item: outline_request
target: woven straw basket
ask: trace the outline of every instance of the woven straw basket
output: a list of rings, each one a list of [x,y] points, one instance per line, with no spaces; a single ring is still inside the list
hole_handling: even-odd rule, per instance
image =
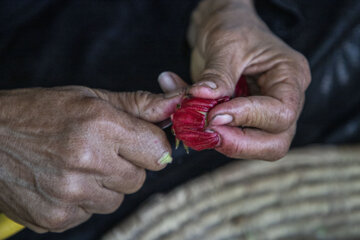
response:
[[[273,163],[258,161],[237,161],[179,187],[166,195],[157,195],[147,202],[131,216],[113,229],[104,236],[102,240],[185,240],[202,239],[206,240],[241,239],[360,239],[360,146],[326,147],[315,146],[309,148],[293,150],[285,157],[279,161]]]

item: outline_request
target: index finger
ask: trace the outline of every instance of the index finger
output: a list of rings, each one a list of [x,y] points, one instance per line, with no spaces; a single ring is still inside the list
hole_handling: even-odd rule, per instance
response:
[[[120,111],[121,122],[120,122],[116,131],[116,146],[118,155],[136,165],[143,168],[151,170],[160,170],[166,166],[166,164],[172,162],[171,151],[171,146],[166,137],[165,133],[158,127],[153,124],[131,116]]]
[[[241,97],[233,99],[231,101],[220,104],[216,106],[209,112],[208,119],[210,119],[209,125],[212,126],[228,124],[228,125],[233,126],[251,127],[261,129],[270,132],[277,133],[286,130],[295,122],[298,117],[302,103],[300,94],[281,92],[281,100],[268,96],[259,96]]]

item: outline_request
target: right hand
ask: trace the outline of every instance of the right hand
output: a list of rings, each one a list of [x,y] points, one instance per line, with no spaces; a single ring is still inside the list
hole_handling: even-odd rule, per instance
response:
[[[295,133],[297,121],[302,109],[305,97],[305,92],[310,83],[311,79],[309,64],[304,56],[287,45],[273,33],[258,16],[251,0],[203,0],[194,12],[189,30],[189,41],[192,48],[192,56],[191,61],[193,81],[197,82],[189,88],[188,92],[195,97],[215,99],[226,96],[232,96],[237,82],[242,75],[250,77],[252,82],[251,87],[256,86],[257,93],[252,87],[250,97],[236,97],[227,102],[215,106],[208,114],[209,125],[208,129],[217,132],[222,139],[215,150],[229,157],[239,159],[258,159],[270,161],[281,159],[288,151]]]
[[[85,221],[94,213],[111,213],[119,207],[125,194],[136,192],[142,185],[146,176],[144,169],[159,170],[166,166],[166,162],[159,160],[171,160],[171,148],[162,129],[149,122],[158,122],[168,118],[182,98],[181,92],[164,95],[141,92],[114,93],[108,91],[75,86],[46,89],[41,88],[0,91],[0,211],[17,222],[39,233],[49,231],[60,232],[75,226]]]

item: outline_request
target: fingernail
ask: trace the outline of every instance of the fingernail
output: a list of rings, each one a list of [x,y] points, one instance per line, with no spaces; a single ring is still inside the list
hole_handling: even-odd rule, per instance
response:
[[[211,129],[206,129],[205,132],[212,133],[216,132],[215,131]]]
[[[204,81],[206,82],[201,82],[197,85],[200,86],[204,86],[208,87],[212,89],[216,89],[217,87],[217,86],[214,82],[208,81]]]
[[[167,118],[169,119],[166,119],[158,123],[155,124],[162,129],[164,129],[171,126],[172,124],[171,118]]]
[[[172,98],[177,96],[182,95],[182,94],[184,91],[184,89],[178,89],[177,91],[173,91],[165,94],[164,97],[167,99]]]
[[[171,75],[171,74],[167,72],[162,72],[159,76],[158,78],[158,82],[163,86],[169,91],[173,91],[177,89],[177,87],[174,79]]]
[[[171,163],[173,159],[172,158],[169,152],[165,152],[158,161],[158,163],[162,165],[166,164]]]
[[[215,116],[215,118],[213,118],[213,120],[209,123],[212,125],[224,125],[229,123],[233,121],[233,117],[231,115],[227,114],[223,114]]]

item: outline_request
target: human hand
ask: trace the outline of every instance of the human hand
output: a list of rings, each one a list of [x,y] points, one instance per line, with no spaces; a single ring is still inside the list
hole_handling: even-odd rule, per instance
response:
[[[39,233],[49,231],[60,232],[75,226],[85,221],[94,213],[110,213],[119,207],[125,194],[136,192],[142,185],[146,176],[144,169],[157,170],[164,168],[171,159],[171,148],[163,131],[149,122],[158,122],[168,118],[182,98],[181,92],[157,95],[144,92],[113,93],[108,91],[75,86],[46,89],[41,88],[0,91],[0,211],[17,222]]]
[[[189,93],[196,97],[209,98],[218,98],[224,96],[232,96],[237,82],[241,75],[252,77],[259,88],[259,92],[251,92],[252,96],[235,98],[228,102],[217,105],[208,115],[210,122],[208,127],[219,133],[222,141],[216,150],[232,158],[273,160],[277,160],[287,153],[296,129],[296,123],[304,102],[304,93],[310,82],[311,77],[307,60],[299,53],[289,47],[271,32],[263,22],[257,16],[250,0],[203,0],[194,12],[189,30],[189,41],[192,48],[191,70],[193,79],[196,83],[190,88]]]

